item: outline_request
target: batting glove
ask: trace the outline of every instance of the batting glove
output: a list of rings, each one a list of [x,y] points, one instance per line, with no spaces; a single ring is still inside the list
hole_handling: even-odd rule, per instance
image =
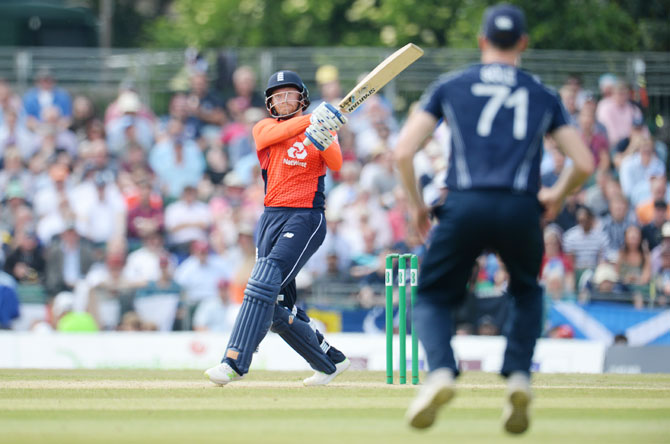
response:
[[[304,143],[306,145],[313,144],[317,149],[321,151],[325,151],[333,142],[335,137],[333,133],[327,128],[323,125],[318,123],[317,124],[313,124],[308,127],[305,132],[306,139]]]
[[[315,124],[320,123],[331,131],[338,131],[348,120],[337,108],[326,102],[322,102],[313,112],[310,117],[310,123]]]

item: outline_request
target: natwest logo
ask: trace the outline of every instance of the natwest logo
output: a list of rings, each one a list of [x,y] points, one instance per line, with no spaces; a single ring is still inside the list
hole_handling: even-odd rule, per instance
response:
[[[288,149],[287,153],[290,158],[302,160],[306,158],[307,156],[307,151],[304,146],[302,142],[296,142],[293,146]]]

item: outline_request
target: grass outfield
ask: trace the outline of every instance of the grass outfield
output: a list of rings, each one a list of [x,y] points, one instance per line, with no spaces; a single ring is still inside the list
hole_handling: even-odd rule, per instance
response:
[[[670,375],[536,375],[532,423],[528,432],[520,437],[504,435],[500,421],[504,383],[497,375],[471,372],[460,379],[457,397],[442,411],[435,427],[423,432],[412,431],[403,422],[403,414],[414,392],[414,387],[386,386],[381,372],[347,372],[327,387],[307,388],[301,386],[301,379],[310,374],[306,372],[253,372],[243,380],[222,388],[213,386],[197,371],[80,370],[0,370],[0,443],[183,443],[331,443],[344,444],[367,443],[460,443],[529,442],[570,444],[581,443],[670,443]]]

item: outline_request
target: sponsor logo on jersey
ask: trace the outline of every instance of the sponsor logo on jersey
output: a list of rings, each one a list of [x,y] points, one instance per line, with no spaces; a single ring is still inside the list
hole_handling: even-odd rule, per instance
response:
[[[290,239],[294,237],[294,233],[290,232],[286,232],[283,236],[283,237],[288,238]]]
[[[306,168],[308,163],[299,161],[306,158],[308,153],[302,142],[297,142],[287,150],[287,154],[292,160],[285,158],[283,160],[283,164],[291,166],[298,166]]]

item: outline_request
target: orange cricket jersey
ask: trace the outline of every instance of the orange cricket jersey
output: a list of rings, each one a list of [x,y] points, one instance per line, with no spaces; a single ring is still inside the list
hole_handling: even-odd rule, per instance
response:
[[[324,180],[327,167],[338,172],[342,164],[342,153],[337,138],[326,151],[320,151],[312,145],[304,146],[302,142],[305,138],[304,132],[310,124],[309,116],[298,116],[285,121],[278,121],[272,118],[263,119],[254,126],[253,135],[265,185],[265,196],[264,203],[266,207],[321,208],[325,207]]]

